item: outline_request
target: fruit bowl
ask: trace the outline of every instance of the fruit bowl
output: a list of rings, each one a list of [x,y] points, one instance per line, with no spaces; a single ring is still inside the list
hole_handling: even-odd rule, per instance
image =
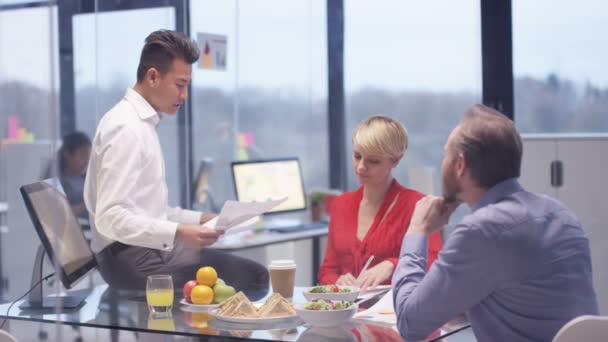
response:
[[[218,275],[215,269],[209,266],[205,266],[198,269],[196,273],[196,280],[190,280],[185,283],[183,287],[183,298],[180,302],[183,306],[184,311],[207,311],[218,306],[218,304],[222,302],[236,293],[235,289],[224,282]]]
[[[180,308],[184,311],[191,312],[206,312],[219,306],[219,304],[195,304],[191,303],[185,299],[181,299],[179,303],[183,306]]]

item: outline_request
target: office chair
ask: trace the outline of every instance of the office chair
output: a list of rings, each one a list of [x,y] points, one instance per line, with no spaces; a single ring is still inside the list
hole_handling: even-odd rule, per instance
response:
[[[567,323],[561,328],[553,339],[553,342],[601,342],[606,341],[608,334],[608,316],[600,316],[584,315],[573,319]]]
[[[14,336],[3,330],[0,330],[0,342],[17,342],[17,340]]]

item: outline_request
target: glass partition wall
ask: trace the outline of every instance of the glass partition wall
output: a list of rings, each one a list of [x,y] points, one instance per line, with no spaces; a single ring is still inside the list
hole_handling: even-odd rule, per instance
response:
[[[31,272],[38,239],[24,206],[19,187],[53,175],[49,170],[55,159],[60,143],[58,100],[58,50],[57,7],[44,3],[32,8],[20,8],[18,2],[12,2],[13,8],[0,11],[0,224],[1,228],[0,239],[0,276],[2,280],[0,288],[0,299],[5,300],[15,298],[29,288]]]
[[[235,197],[230,170],[230,162],[234,160],[300,157],[306,189],[328,186],[327,112],[326,108],[327,84],[325,0],[300,0],[287,2],[276,0],[253,1],[192,1],[190,30],[193,37],[202,34],[219,34],[227,40],[226,69],[210,70],[199,66],[194,69],[192,91],[193,171],[196,176],[201,166],[209,169],[209,188],[206,206],[213,206]]]
[[[12,301],[23,295],[31,286],[32,272],[40,242],[25,206],[19,187],[51,177],[57,177],[57,155],[61,144],[59,102],[58,10],[53,1],[38,1],[34,6],[25,6],[26,1],[0,1],[0,283],[0,303]],[[38,331],[33,329],[20,335],[19,340],[39,340]],[[60,281],[44,284],[45,291],[60,291]],[[9,323],[2,328],[15,334],[20,328]],[[53,267],[46,262],[42,274],[52,273]],[[46,217],[51,221],[56,221],[57,215],[53,212]]]
[[[139,1],[108,2],[99,0],[90,2],[0,1],[0,138],[2,142],[0,153],[0,249],[1,302],[13,301],[29,289],[36,248],[40,244],[18,188],[57,174],[58,153],[63,135],[78,131],[93,139],[97,124],[104,114],[122,98],[127,88],[135,84],[140,52],[147,34],[159,29],[172,29],[181,31],[200,43],[201,60],[193,66],[193,80],[190,90],[190,101],[174,116],[164,116],[158,129],[164,155],[170,205],[218,211],[225,200],[235,198],[229,162],[236,160],[296,157],[300,158],[306,189],[328,186],[326,29],[325,0],[285,2],[268,0],[250,1]],[[55,333],[54,340],[65,340],[79,335],[77,330],[58,328],[54,331],[37,331],[17,322],[4,328],[17,333],[19,340],[36,340]],[[223,67],[207,69],[203,35],[217,35],[226,42]],[[198,203],[192,196],[192,189],[202,166],[208,174],[208,196]],[[94,272],[76,286],[84,288],[103,281]],[[45,293],[61,291],[61,282],[55,278],[51,289],[45,284]],[[82,336],[86,340],[108,340],[109,331],[97,336]],[[47,263],[44,268],[45,275],[53,271],[53,267]]]

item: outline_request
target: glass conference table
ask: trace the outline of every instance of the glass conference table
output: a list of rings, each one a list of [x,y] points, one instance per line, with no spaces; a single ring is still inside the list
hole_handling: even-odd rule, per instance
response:
[[[16,303],[7,314],[9,303],[0,305],[0,317],[12,320],[21,320],[48,323],[58,323],[75,326],[109,329],[119,331],[128,331],[167,334],[181,336],[204,337],[209,340],[240,339],[290,341],[321,341],[325,340],[338,341],[398,341],[402,340],[394,325],[381,325],[358,320],[353,320],[340,326],[328,328],[318,328],[310,327],[297,317],[279,323],[259,324],[249,324],[231,323],[215,319],[208,313],[184,311],[179,303],[178,293],[170,316],[150,316],[143,293],[110,291],[107,285],[98,285],[92,289],[86,300],[85,304],[78,309],[57,313],[53,310],[23,310],[19,308],[20,302]],[[465,318],[458,318],[446,323],[443,327],[432,334],[426,341],[435,341],[451,335],[456,336],[470,326]],[[294,302],[305,302],[302,292],[303,287],[296,287],[294,294]],[[257,298],[249,298],[262,300],[270,294],[258,294]],[[367,302],[373,304],[374,298]]]

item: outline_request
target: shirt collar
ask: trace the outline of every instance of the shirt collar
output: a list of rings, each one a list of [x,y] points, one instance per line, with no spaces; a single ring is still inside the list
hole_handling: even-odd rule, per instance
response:
[[[151,122],[156,127],[159,123],[161,118],[160,115],[144,97],[132,88],[128,88],[125,93],[124,98],[133,105],[140,119],[146,121]]]
[[[473,209],[473,212],[487,205],[492,204],[497,202],[503,198],[509,195],[523,190],[523,188],[518,181],[517,178],[510,178],[495,185],[486,191],[484,195],[481,198],[476,204]]]

